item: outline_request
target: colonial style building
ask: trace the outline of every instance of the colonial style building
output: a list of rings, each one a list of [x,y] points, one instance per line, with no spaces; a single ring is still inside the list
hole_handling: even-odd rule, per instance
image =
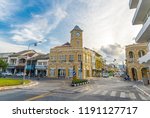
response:
[[[95,51],[91,50],[92,56],[92,76],[94,77],[98,77],[102,76],[102,71],[104,68],[104,62],[102,61],[104,61],[101,55]]]
[[[28,58],[31,58],[36,52],[33,50],[26,50],[16,53],[14,53],[8,56],[8,64],[7,71],[13,74],[19,73],[20,72],[24,72],[24,69],[26,65],[26,60],[28,55]]]
[[[42,55],[38,55],[36,58],[35,72],[36,77],[37,76],[41,76],[44,77],[48,75],[48,71],[47,73],[48,69],[48,66],[49,62],[48,64],[49,60],[49,54],[40,54]]]
[[[146,55],[140,58],[139,61],[140,63],[144,64],[144,65],[147,70],[149,77],[148,77],[150,81],[150,34],[149,36],[150,32],[150,0],[130,0],[129,5],[130,9],[136,9],[135,12],[132,22],[133,25],[137,25],[142,24],[142,27],[140,31],[136,37],[135,40],[138,43],[149,43],[149,47],[147,44],[147,46],[149,50]]]
[[[91,50],[87,48],[83,48],[83,30],[82,30],[77,26],[75,26],[73,30],[69,33],[71,33],[71,38],[70,43],[68,42],[60,46],[57,46],[51,49],[50,50],[50,57],[48,71],[48,76],[52,78],[71,78],[73,75],[73,69],[76,73],[76,76],[83,79],[87,77],[91,77],[92,75],[92,52]]]
[[[1,59],[7,63],[8,63],[8,59],[9,55],[12,55],[14,53],[0,53],[0,59]],[[3,70],[0,66],[0,73],[1,71],[5,71],[7,70]]]
[[[0,53],[0,58],[8,63],[8,66],[6,70],[2,70],[5,71],[9,72],[13,74],[14,74],[14,75],[18,73],[22,73],[26,72],[26,75],[31,76],[47,76],[48,73],[47,72],[48,68],[49,54],[45,54],[37,53],[36,51],[32,50],[23,50],[25,51],[21,51],[16,53]],[[26,71],[23,70],[25,69]]]
[[[127,72],[129,75],[131,79],[136,81],[138,80],[142,80],[142,77],[148,77],[146,67],[145,69],[144,65],[139,63],[138,59],[146,54],[148,50],[147,48],[147,44],[143,43],[139,43],[141,44],[135,44],[126,46],[126,60]]]

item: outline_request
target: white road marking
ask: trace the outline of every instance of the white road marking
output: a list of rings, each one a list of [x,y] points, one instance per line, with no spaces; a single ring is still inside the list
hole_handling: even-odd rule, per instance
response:
[[[120,95],[121,98],[126,98],[126,93],[125,92],[121,92]]]
[[[132,99],[136,99],[136,97],[134,93],[129,93],[129,97]]]
[[[116,96],[117,91],[116,93],[116,91],[112,91],[110,95],[111,96]]]
[[[92,93],[93,94],[99,94],[100,92],[100,90],[97,90]]]
[[[102,92],[101,95],[105,95],[109,92],[106,90]]]
[[[147,100],[143,95],[139,94],[138,94],[142,100]]]

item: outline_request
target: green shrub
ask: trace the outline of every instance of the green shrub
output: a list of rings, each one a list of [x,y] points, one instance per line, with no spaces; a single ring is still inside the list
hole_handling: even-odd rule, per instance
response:
[[[82,79],[73,79],[72,82],[72,84],[76,84],[86,82],[88,82],[88,80]]]

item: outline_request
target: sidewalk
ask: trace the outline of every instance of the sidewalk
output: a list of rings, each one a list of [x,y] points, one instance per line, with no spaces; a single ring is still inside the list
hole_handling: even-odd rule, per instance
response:
[[[38,82],[36,81],[32,81],[28,84],[22,85],[10,86],[0,87],[0,91],[8,90],[15,89],[20,89],[34,86],[38,85]]]
[[[142,84],[144,83],[141,82],[135,82],[135,85],[132,87],[134,87],[141,92],[150,97],[150,84],[146,86]]]

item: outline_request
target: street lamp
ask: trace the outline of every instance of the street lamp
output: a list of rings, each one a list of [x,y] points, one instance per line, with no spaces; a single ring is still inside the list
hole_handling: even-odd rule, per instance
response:
[[[24,68],[23,81],[23,85],[24,83],[26,72],[26,68],[28,59],[28,55],[27,53],[25,64]],[[41,41],[37,41],[39,42],[29,43],[28,46],[28,52],[29,50],[31,45],[38,46],[36,45],[43,42]],[[29,76],[30,78],[30,73]]]

